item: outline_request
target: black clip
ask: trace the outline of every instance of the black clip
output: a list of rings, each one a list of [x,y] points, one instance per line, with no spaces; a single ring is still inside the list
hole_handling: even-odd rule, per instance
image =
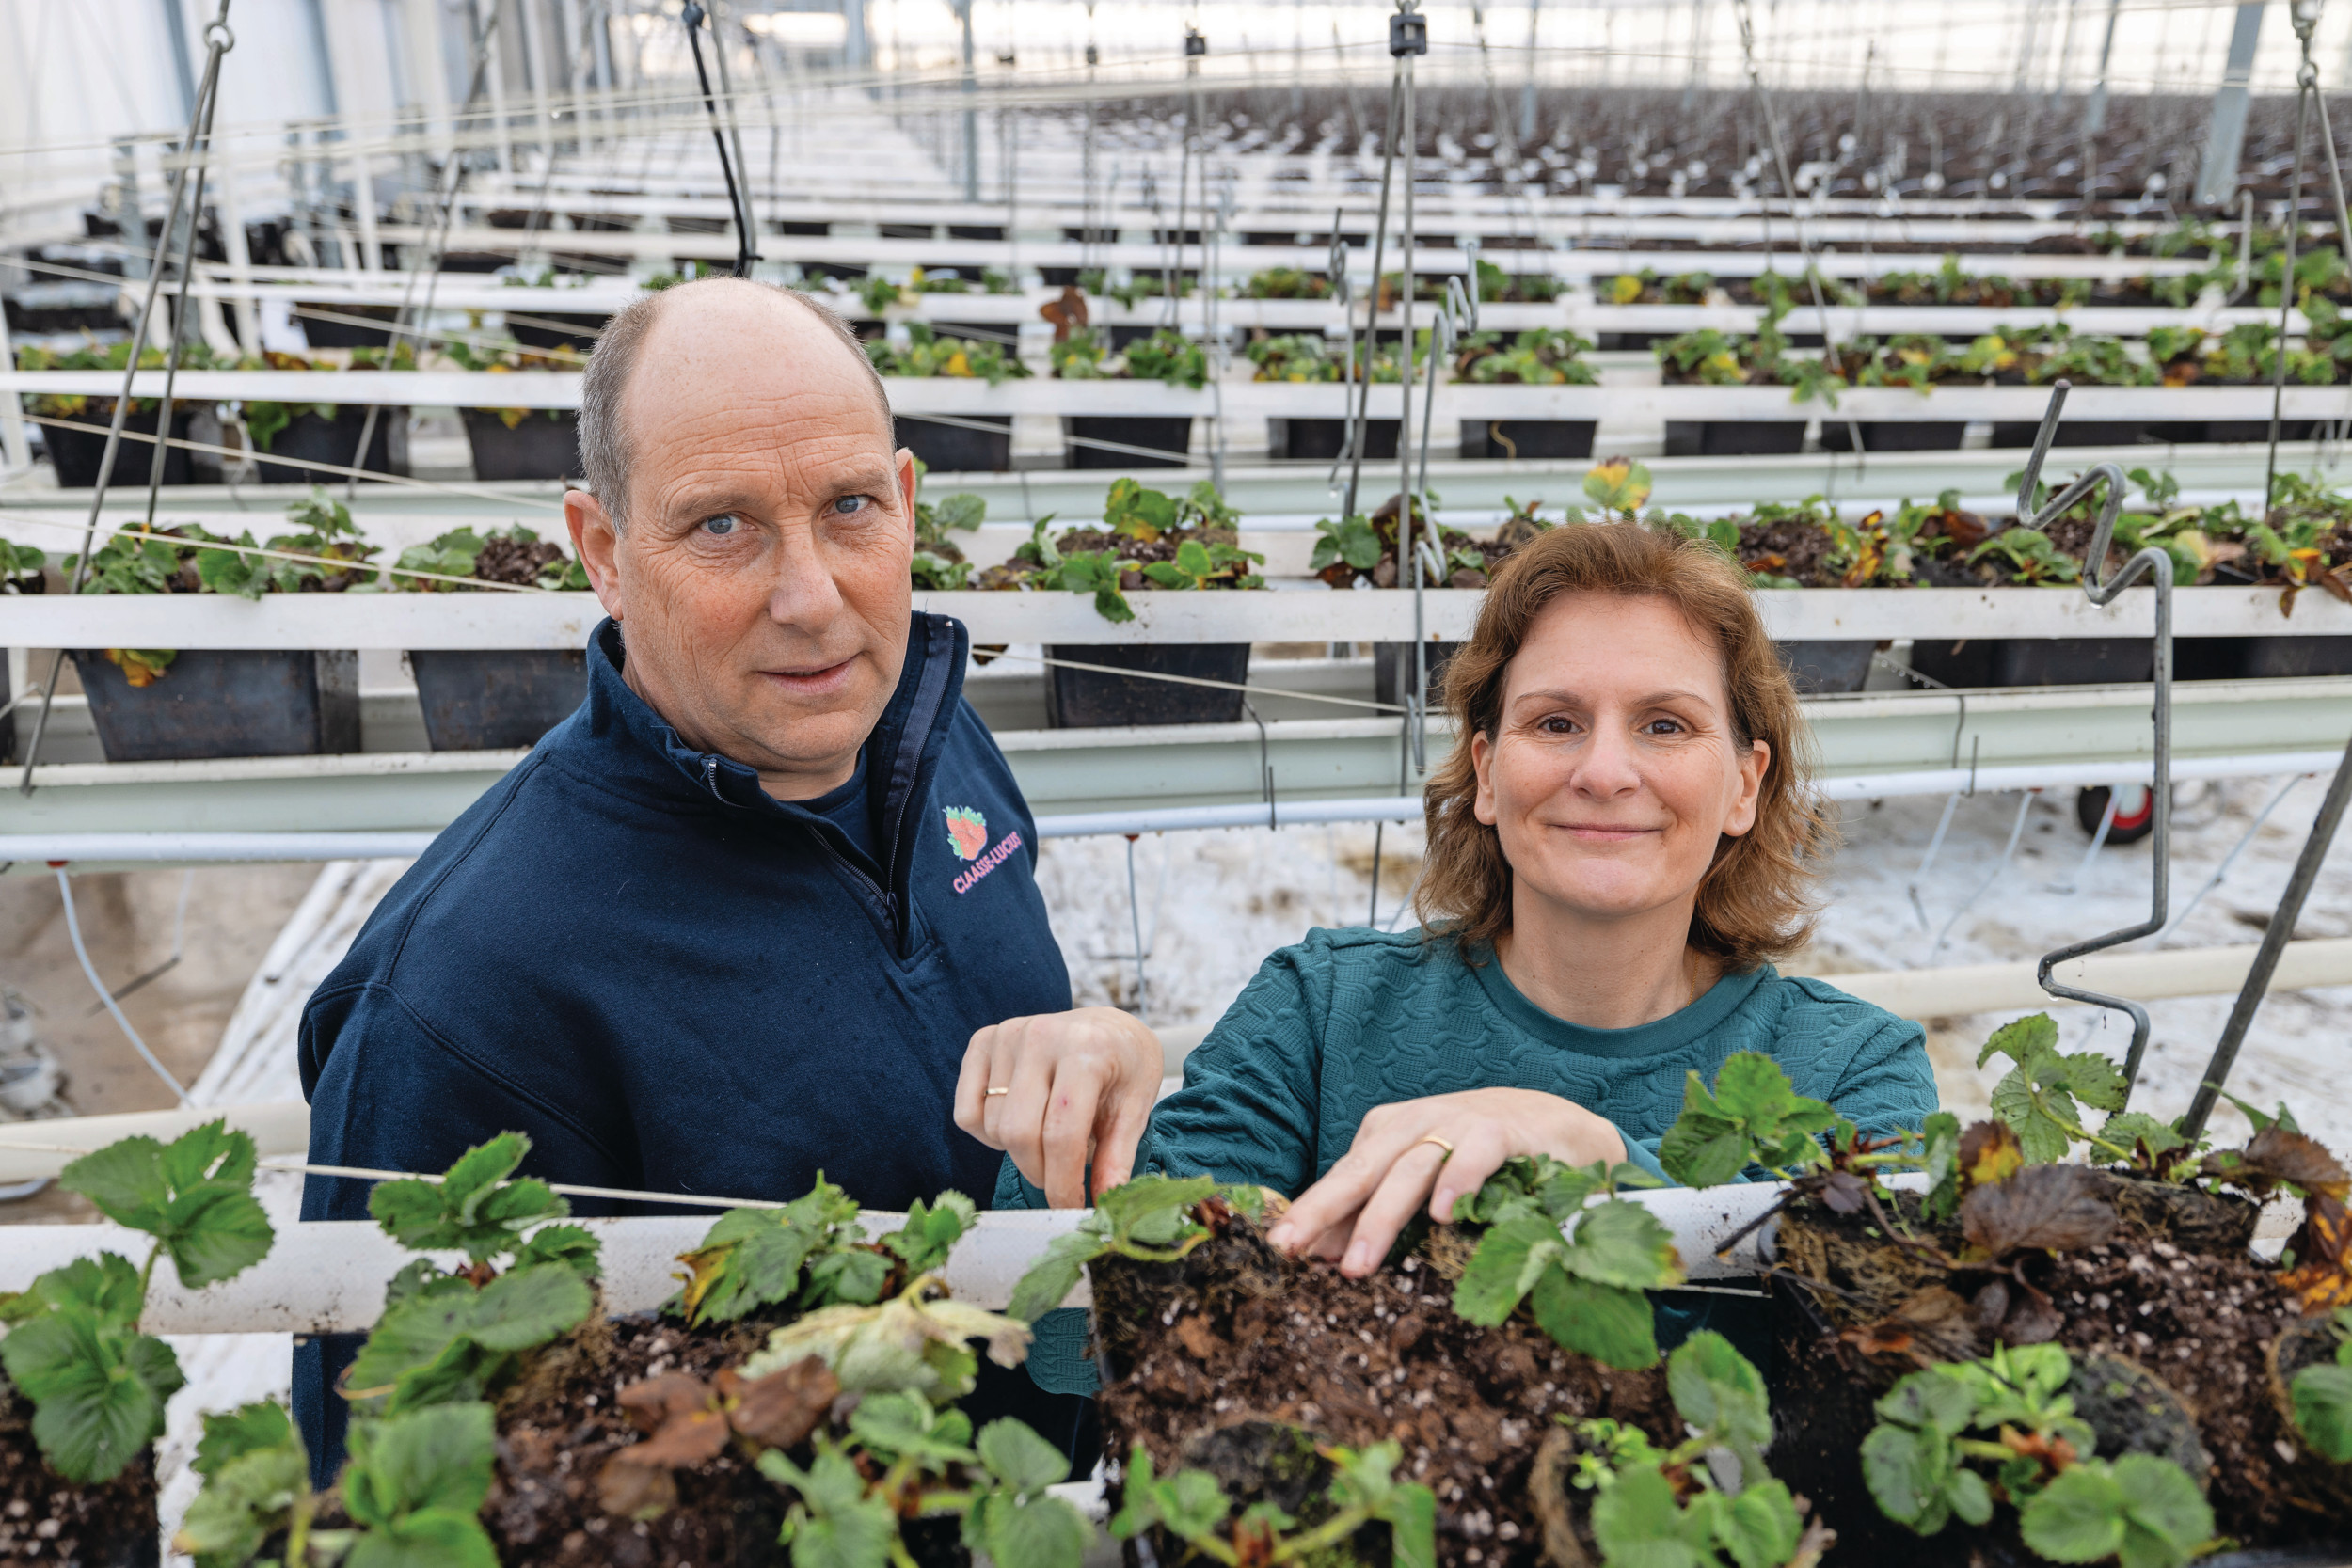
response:
[[[1416,11],[1402,11],[1391,16],[1389,52],[1393,58],[1407,55],[1425,55],[1428,51],[1426,17]]]
[[[1099,52],[1095,44],[1090,43],[1086,47],[1085,63],[1090,67],[1099,65]]]
[[[1208,51],[1205,36],[1195,27],[1187,26],[1184,40],[1184,54],[1187,58],[1204,56]]]

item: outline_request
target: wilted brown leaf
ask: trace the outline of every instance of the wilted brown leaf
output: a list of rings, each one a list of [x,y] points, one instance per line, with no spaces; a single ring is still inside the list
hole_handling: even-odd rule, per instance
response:
[[[2273,1183],[2289,1183],[2310,1194],[2318,1194],[2342,1201],[2352,1195],[2352,1178],[2326,1148],[2309,1136],[2273,1124],[2257,1132],[2242,1153],[2239,1171],[2254,1173]]]
[[[840,1390],[833,1372],[818,1358],[811,1355],[763,1377],[747,1381],[732,1369],[721,1371],[716,1381],[719,1392],[727,1408],[727,1419],[736,1432],[773,1448],[789,1449],[801,1443],[823,1418]]]
[[[1818,1195],[1821,1201],[1836,1213],[1848,1214],[1859,1212],[1866,1205],[1870,1184],[1863,1178],[1850,1171],[1831,1171],[1822,1178],[1818,1188]]]
[[[2020,1169],[2007,1180],[1971,1191],[1961,1204],[1960,1218],[1964,1237],[1981,1256],[1997,1259],[2025,1247],[2064,1252],[2108,1241],[2118,1224],[2113,1207],[2103,1198],[2100,1180],[2082,1166],[2041,1165]]]
[[[1985,1120],[1971,1125],[1963,1132],[1959,1150],[1963,1190],[1999,1182],[2022,1168],[2026,1161],[2016,1133],[2003,1122]]]
[[[1879,1322],[1845,1331],[1843,1338],[1868,1354],[1904,1354],[1922,1364],[1974,1358],[1981,1345],[1974,1307],[1945,1286],[1931,1286],[1908,1298],[1896,1311]]]
[[[599,1503],[606,1514],[646,1522],[660,1517],[676,1505],[677,1496],[675,1480],[669,1469],[639,1464],[625,1458],[634,1450],[625,1449],[609,1459],[597,1476]]]
[[[641,1431],[657,1432],[673,1418],[708,1407],[711,1388],[697,1378],[682,1372],[667,1372],[626,1386],[618,1391],[617,1402]]]
[[[2280,1275],[2280,1283],[2296,1296],[2306,1315],[2315,1315],[2352,1306],[2352,1270],[2347,1270],[2347,1251],[2352,1251],[2352,1219],[2341,1198],[2316,1194],[2307,1199],[2305,1223],[2288,1242],[2296,1265]]]

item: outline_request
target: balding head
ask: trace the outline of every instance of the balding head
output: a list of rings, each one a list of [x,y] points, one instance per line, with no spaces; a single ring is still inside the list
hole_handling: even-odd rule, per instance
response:
[[[845,782],[900,676],[908,640],[915,490],[914,457],[898,450],[877,376],[840,322],[807,297],[759,283],[714,278],[680,286],[631,307],[603,336],[588,372],[580,430],[593,490],[566,494],[566,522],[594,588],[625,634],[624,678],[694,752],[722,754],[757,769],[772,795],[807,800]]]
[[[583,377],[578,432],[587,486],[602,502],[615,528],[626,527],[633,450],[628,393],[642,361],[673,353],[693,353],[698,341],[707,348],[713,334],[765,352],[815,356],[814,364],[838,365],[839,373],[869,388],[886,430],[892,422],[882,380],[846,322],[818,299],[796,290],[749,279],[708,277],[642,296],[612,318],[600,336]],[[674,318],[677,331],[657,330]]]

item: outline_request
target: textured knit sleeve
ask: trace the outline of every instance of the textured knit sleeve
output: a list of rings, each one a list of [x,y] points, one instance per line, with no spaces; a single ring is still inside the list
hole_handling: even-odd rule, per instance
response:
[[[1887,1015],[1856,1052],[1830,1098],[1835,1107],[1867,1132],[1882,1134],[1919,1129],[1939,1105],[1939,1096],[1920,1023]]]
[[[1209,1174],[1223,1181],[1255,1183],[1295,1197],[1312,1182],[1317,1169],[1317,1130],[1323,1028],[1330,1005],[1330,952],[1319,932],[1310,942],[1274,953],[1184,1064],[1184,1085],[1155,1108],[1136,1168],[1179,1176]]]

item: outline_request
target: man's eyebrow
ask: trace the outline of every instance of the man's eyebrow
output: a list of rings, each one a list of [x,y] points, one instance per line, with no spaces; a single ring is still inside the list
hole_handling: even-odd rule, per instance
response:
[[[897,491],[896,471],[882,467],[857,469],[828,483],[826,486],[834,495],[857,492],[869,492],[884,499],[895,497]]]

